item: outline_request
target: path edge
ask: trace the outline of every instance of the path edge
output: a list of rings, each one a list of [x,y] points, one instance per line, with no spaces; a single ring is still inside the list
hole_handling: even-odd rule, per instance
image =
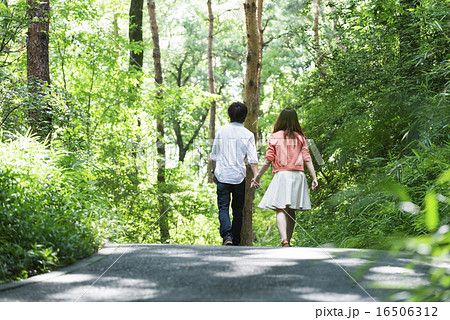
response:
[[[105,258],[117,250],[120,246],[120,244],[112,243],[107,243],[96,253],[89,257],[57,270],[23,279],[11,282],[0,284],[0,292],[16,288],[23,286],[46,281],[75,271],[79,269],[89,265],[97,262]]]

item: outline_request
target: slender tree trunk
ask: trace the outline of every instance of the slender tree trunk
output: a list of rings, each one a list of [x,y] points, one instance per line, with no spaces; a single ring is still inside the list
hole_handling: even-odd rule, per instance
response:
[[[176,138],[176,142],[178,147],[179,153],[178,162],[184,162],[185,158],[190,147],[194,141],[197,137],[200,131],[204,124],[209,112],[209,108],[205,108],[196,127],[193,134],[187,142],[183,141],[183,138],[179,122],[174,119],[173,125]],[[188,70],[187,74],[183,79],[183,74],[185,71],[185,65],[188,60],[189,55],[186,51],[179,64],[173,62],[172,65],[176,72],[171,72],[175,79],[178,88],[185,86],[187,82],[190,78],[193,70]],[[194,60],[194,65],[197,65],[200,60],[199,58],[198,61]],[[210,171],[210,163],[208,163],[208,171]],[[212,32],[212,29],[209,31]],[[210,6],[210,2],[208,5]],[[214,105],[215,107],[215,100]]]
[[[142,45],[143,39],[143,32],[142,28],[143,24],[143,6],[144,0],[131,0],[129,12],[129,40],[130,44],[139,46]],[[129,69],[131,72],[135,71],[135,74],[138,79],[138,84],[129,88],[130,95],[129,102],[130,108],[138,98],[138,91],[140,86],[141,80],[141,76],[143,61],[144,53],[142,49],[136,50],[130,50],[129,63]]]
[[[49,59],[49,24],[50,0],[39,1],[33,0],[27,0],[28,8],[28,14],[30,21],[30,25],[28,30],[27,47],[27,79],[32,92],[37,94],[42,90],[42,86],[50,84]],[[36,103],[28,112],[30,126],[39,136],[44,137],[50,132],[52,119],[51,116],[51,107],[46,103],[40,103],[40,106]],[[36,102],[41,100],[37,98]]]
[[[115,36],[118,36],[119,34],[120,28],[119,30],[118,19],[118,14],[116,13],[114,13],[113,18],[113,32]]]
[[[314,45],[316,53],[316,67],[319,69],[321,77],[324,78],[325,76],[323,69],[322,63],[323,57],[320,48],[319,24],[319,20],[321,8],[321,0],[315,0],[314,21],[313,27],[314,37]]]
[[[61,45],[59,42],[57,45],[57,49],[59,54],[59,58],[61,62],[61,67],[63,84],[63,88],[67,91],[67,83],[65,69],[65,50],[64,48],[64,53],[61,49]]]
[[[180,162],[184,162],[185,158],[190,147],[191,146],[198,135],[200,131],[204,124],[208,114],[208,110],[207,108],[201,117],[196,128],[195,128],[194,132],[189,140],[186,144],[183,141],[181,129],[178,122],[174,120],[174,130],[176,137],[176,141],[179,151],[179,157],[178,161]]]
[[[140,100],[139,93],[139,89],[141,85],[142,77],[142,69],[144,53],[142,49],[140,48],[137,50],[130,49],[129,64],[129,70],[131,74],[137,78],[137,85],[132,84],[129,88],[129,95],[128,104],[129,108],[133,108],[136,110],[137,122],[137,126],[140,127],[141,121],[137,113],[138,112],[134,105]],[[131,0],[129,12],[129,41],[132,46],[141,46],[143,39],[143,32],[142,28],[143,20],[143,8],[144,0]],[[135,193],[138,194],[139,180],[138,151],[141,140],[139,134],[136,134],[131,153],[134,163],[134,180]]]
[[[192,135],[189,140],[185,143],[183,139],[181,128],[179,122],[176,120],[174,120],[173,124],[175,136],[176,136],[176,142],[178,147],[179,153],[179,162],[184,162],[185,158],[186,155],[189,149],[198,135],[206,120],[207,116],[209,112],[209,108],[205,108],[203,113],[200,118],[199,122],[198,122],[193,134]]]
[[[213,58],[213,40],[214,22],[214,18],[212,9],[211,0],[207,0],[208,12],[209,27],[208,38],[208,48],[207,52],[208,66],[208,73],[209,93],[216,94],[215,83],[214,71]],[[209,130],[209,137],[210,145],[212,145],[215,137],[215,129],[216,107],[216,100],[212,100],[210,107]],[[208,173],[208,182],[212,184],[213,180],[211,171],[212,169],[212,163],[211,159],[208,159],[208,165],[207,169]]]
[[[342,44],[341,41],[340,37],[337,31],[336,32],[336,27],[338,23],[338,21],[339,20],[335,19],[333,21],[333,34],[335,35],[336,39],[336,40],[338,44],[341,49],[345,50],[345,49]],[[331,7],[332,12],[336,11],[335,10],[335,5],[334,0],[329,0],[329,3]]]
[[[258,113],[259,111],[259,101],[262,87],[261,82],[262,63],[263,57],[263,51],[265,46],[264,39],[264,29],[262,23],[262,18],[263,0],[258,0],[257,13],[257,18],[259,34],[259,45],[260,43],[259,52],[259,62],[257,78],[258,78]],[[256,140],[256,135],[255,137],[255,142]]]
[[[113,20],[113,32],[116,38],[117,39],[118,39],[120,28],[119,30],[118,19],[118,14],[116,13],[114,13]],[[117,56],[119,55],[120,47],[119,49],[119,44],[117,41],[115,44],[115,51]]]
[[[313,26],[314,38],[314,46],[317,58],[319,57],[320,44],[319,33],[319,26],[320,6],[320,0],[315,0],[314,11],[314,22]]]
[[[165,165],[166,159],[165,155],[164,134],[164,119],[163,117],[164,111],[161,107],[156,117],[156,126],[158,135],[156,140],[158,159],[157,179],[158,187],[160,208],[159,217],[160,239],[163,244],[170,238],[168,219],[166,214],[168,209],[164,194],[165,194],[164,188],[165,184]],[[153,56],[155,75],[155,79],[156,85],[161,87],[163,82],[160,47],[159,42],[159,31],[156,16],[156,8],[154,0],[147,0],[147,5],[150,19],[153,47]],[[159,89],[156,98],[160,101],[162,98],[162,88]]]
[[[248,109],[248,113],[244,125],[248,129],[255,135],[255,141],[257,141],[257,130],[259,109],[260,89],[259,85],[261,80],[259,78],[260,74],[261,62],[260,58],[261,50],[261,38],[258,18],[261,12],[262,17],[262,5],[263,1],[258,1],[259,9],[256,0],[246,0],[244,4],[248,45],[246,73],[244,80],[244,102]],[[241,237],[241,245],[252,245],[253,239],[252,226],[254,190],[250,188],[250,181],[253,176],[250,166],[247,166],[246,187],[243,222]]]
[[[143,38],[143,32],[142,28],[143,18],[143,6],[144,0],[131,0],[129,14],[129,39],[130,43],[142,44]],[[133,68],[136,70],[141,71],[143,62],[143,50],[135,51],[130,49],[130,59],[129,63],[130,69]]]

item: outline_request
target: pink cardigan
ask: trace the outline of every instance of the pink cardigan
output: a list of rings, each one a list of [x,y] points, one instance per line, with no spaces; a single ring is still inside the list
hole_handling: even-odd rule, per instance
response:
[[[307,141],[305,137],[295,133],[298,139],[292,139],[288,137],[284,138],[284,131],[280,130],[268,136],[268,146],[265,158],[272,163],[273,169],[273,173],[281,171],[304,171],[304,167],[303,163],[312,161],[307,145]]]

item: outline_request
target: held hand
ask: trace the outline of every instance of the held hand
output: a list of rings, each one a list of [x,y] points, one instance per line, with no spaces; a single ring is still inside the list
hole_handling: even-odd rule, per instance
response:
[[[315,191],[318,187],[318,183],[317,179],[314,179],[312,182],[312,190]]]
[[[251,181],[250,187],[255,189],[260,187],[260,182],[258,180],[260,179],[256,179],[254,177]]]

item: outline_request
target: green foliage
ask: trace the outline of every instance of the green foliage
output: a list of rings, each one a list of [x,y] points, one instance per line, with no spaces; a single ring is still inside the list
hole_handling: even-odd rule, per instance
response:
[[[400,242],[394,246],[394,250],[405,249],[415,253],[418,260],[427,262],[431,258],[434,263],[428,272],[430,284],[416,288],[412,294],[408,293],[402,293],[403,297],[415,302],[422,301],[449,301],[450,297],[450,277],[446,268],[438,266],[442,259],[448,258],[450,250],[450,237],[449,220],[450,194],[449,190],[450,174],[450,170],[446,169],[438,178],[426,194],[424,204],[424,215],[425,225],[429,233],[415,238]]]
[[[216,216],[215,198],[210,196],[215,190],[214,186],[203,185],[199,182],[204,180],[205,176],[196,176],[189,170],[180,167],[166,170],[166,183],[162,185],[156,185],[156,181],[141,179],[137,192],[133,193],[135,209],[124,212],[123,206],[117,206],[115,210],[119,225],[119,231],[115,234],[117,241],[124,242],[154,243],[159,241],[158,222],[160,218],[161,206],[161,198],[159,194],[163,192],[165,213],[168,218],[170,229],[170,236],[169,243],[196,244],[219,244],[218,223]]]
[[[26,106],[28,101],[31,100],[31,95],[28,90],[27,85],[24,81],[17,78],[9,72],[4,72],[0,69],[0,128],[4,130],[9,130],[14,129],[19,130],[24,133],[26,132],[25,122],[26,123],[27,110]]]
[[[171,236],[170,243],[199,244],[217,244],[221,244],[221,239],[218,232],[219,226],[217,217],[216,200],[214,196],[215,192],[215,185],[203,185],[201,182],[206,178],[203,175],[197,176],[192,173],[192,170],[187,170],[180,167],[169,171],[169,182],[166,186],[167,190],[165,192],[169,206],[171,229]]]
[[[28,24],[28,20],[26,16],[26,1],[20,0],[15,3],[8,5],[2,2],[0,4],[0,67],[6,67],[12,63],[12,59],[9,58],[15,51],[19,49],[22,44],[20,38]]]
[[[102,243],[112,225],[106,225],[105,205],[92,186],[92,178],[88,171],[80,165],[66,167],[62,165],[66,157],[64,153],[45,146],[33,137],[17,135],[13,138],[0,143],[0,251],[0,282],[23,278],[36,274],[48,271],[94,253]]]
[[[448,141],[449,134],[448,81],[449,39],[443,31],[448,24],[447,16],[449,2],[421,1],[420,6],[414,7],[405,2],[368,0],[336,2],[334,7],[325,17],[324,25],[334,27],[321,33],[321,49],[324,55],[323,66],[326,76],[322,78],[316,68],[298,77],[288,68],[295,60],[291,59],[277,76],[276,83],[266,84],[268,101],[263,101],[263,110],[267,110],[259,125],[267,131],[281,107],[294,106],[303,120],[303,125],[307,136],[314,139],[326,163],[319,171],[320,189],[312,195],[313,210],[298,215],[294,243],[307,246],[330,244],[343,247],[378,248],[389,249],[393,240],[427,233],[427,226],[440,228],[449,222],[447,206],[440,208],[440,221],[438,225],[435,197],[444,191],[435,189],[435,182],[440,173],[448,169],[449,150]],[[256,219],[257,227],[267,231],[273,224],[273,216],[257,209]],[[278,245],[279,239],[271,227],[273,239],[268,242]],[[315,52],[309,52],[309,64],[315,63]],[[413,205],[414,213],[405,211],[406,203]],[[297,47],[305,46],[304,39],[296,39]],[[419,210],[428,203],[427,216]],[[257,191],[256,204],[261,195]],[[259,238],[268,238],[257,232]]]
[[[434,199],[436,194],[445,194],[445,187],[435,182],[440,174],[448,169],[449,163],[446,159],[450,159],[450,147],[446,145],[442,147],[431,145],[414,150],[413,155],[387,159],[359,159],[359,165],[363,172],[358,173],[354,183],[349,183],[348,179],[335,178],[327,183],[316,193],[312,194],[313,208],[311,212],[300,215],[298,223],[308,234],[299,229],[296,238],[299,244],[309,246],[330,243],[339,247],[352,247],[389,249],[393,241],[406,236],[417,236],[438,227],[437,222],[437,204]],[[450,222],[449,208],[446,204],[441,210],[440,227]],[[330,190],[331,184],[337,184],[341,186],[341,190]],[[426,214],[419,214],[421,206],[426,208]],[[364,178],[365,184],[357,183]]]

